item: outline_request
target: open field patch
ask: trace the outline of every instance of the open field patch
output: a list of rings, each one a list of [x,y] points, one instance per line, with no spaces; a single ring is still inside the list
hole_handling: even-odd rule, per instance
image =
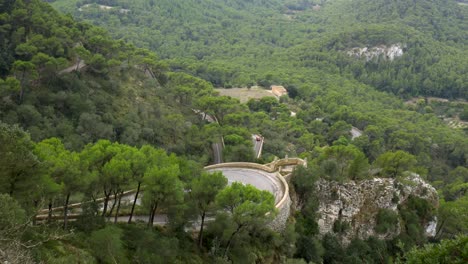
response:
[[[259,87],[253,86],[255,87],[247,88],[231,88],[227,89],[223,88],[218,88],[215,90],[219,92],[221,96],[230,96],[230,97],[239,99],[241,103],[245,103],[250,99],[259,99],[265,97],[275,97],[277,96],[273,95],[271,91]]]

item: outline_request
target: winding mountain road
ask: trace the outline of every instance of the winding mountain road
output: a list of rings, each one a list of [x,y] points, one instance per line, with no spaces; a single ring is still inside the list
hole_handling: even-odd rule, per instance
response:
[[[59,74],[69,73],[73,71],[79,71],[83,68],[86,67],[85,61],[83,60],[79,60],[78,62],[71,66],[60,71]]]
[[[353,140],[358,137],[360,137],[363,133],[362,131],[357,128],[353,126],[350,132],[352,136],[352,140]]]
[[[222,152],[223,154],[223,147],[221,142],[216,142],[218,143],[213,143],[212,146],[214,158],[214,164],[218,164],[223,163]]]
[[[231,168],[227,167],[227,168],[208,169],[207,172],[213,172],[218,171],[222,172],[224,176],[228,179],[228,183],[230,184],[233,182],[239,182],[246,185],[249,184],[255,187],[260,190],[264,190],[269,192],[273,194],[275,198],[275,203],[279,202],[283,196],[284,192],[282,188],[282,184],[276,175],[276,173],[270,173],[262,171],[256,169],[242,168]]]
[[[257,159],[261,157],[264,140],[264,139],[261,135],[255,134],[253,134],[252,137],[253,147],[255,155],[255,159],[256,157]]]

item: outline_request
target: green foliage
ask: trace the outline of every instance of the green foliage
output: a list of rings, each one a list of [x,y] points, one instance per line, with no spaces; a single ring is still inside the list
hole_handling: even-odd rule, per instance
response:
[[[88,143],[103,139],[115,140],[133,145],[155,144],[180,154],[201,156],[208,152],[209,144],[198,141],[187,143],[186,137],[201,138],[202,123],[189,114],[196,99],[213,93],[210,85],[192,76],[176,73],[166,75],[167,67],[153,52],[135,47],[124,42],[112,40],[104,30],[82,23],[76,23],[68,16],[62,16],[40,1],[29,1],[12,4],[10,12],[17,11],[18,15],[10,16],[2,10],[1,17],[6,30],[2,31],[2,62],[0,69],[0,93],[3,97],[0,101],[0,119],[11,124],[18,123],[24,128],[30,131],[33,139],[37,141],[54,136],[60,138],[68,148],[76,150]],[[28,18],[19,18],[22,13],[28,13]],[[156,93],[154,87],[162,88]],[[15,16],[22,21],[17,23]],[[185,125],[190,122],[194,127]],[[190,90],[197,88],[196,93]]]
[[[105,224],[105,218],[100,215],[99,210],[99,204],[95,202],[88,202],[82,205],[82,212],[76,221],[73,225],[75,227],[80,231],[88,234],[94,231],[104,228]]]
[[[414,3],[359,0],[352,3],[344,1],[290,1],[286,2],[242,1],[234,5],[229,2],[215,2],[209,0],[187,3],[179,1],[160,1],[155,5],[141,0],[130,3],[123,1],[101,2],[114,7],[106,12],[94,6],[79,9],[86,1],[78,2],[76,6],[65,0],[58,0],[53,4],[60,9],[73,14],[80,19],[93,21],[97,25],[107,27],[115,37],[124,38],[138,46],[157,50],[163,58],[171,58],[170,66],[195,74],[219,87],[246,86],[256,83],[265,87],[277,83],[285,83],[285,76],[291,67],[303,76],[312,72],[306,68],[317,67],[326,71],[346,75],[382,90],[403,96],[424,94],[434,96],[467,98],[463,84],[467,82],[462,72],[466,67],[464,45],[466,41],[463,33],[466,26],[463,10],[452,2],[428,1]],[[343,51],[355,47],[389,45],[402,43],[405,55],[392,61],[380,57],[370,61],[347,57]],[[119,8],[130,9],[129,13],[119,13]],[[318,3],[320,11],[313,5]],[[291,83],[288,88],[297,86]]]
[[[216,197],[217,204],[231,213],[233,220],[241,226],[245,223],[249,223],[255,221],[264,221],[267,213],[273,213],[274,209],[274,198],[272,194],[266,191],[260,191],[251,185],[244,185],[234,181],[230,186],[222,190]]]
[[[190,198],[196,207],[198,212],[201,218],[201,221],[198,239],[199,246],[202,246],[202,241],[203,231],[205,220],[206,214],[215,209],[215,199],[219,192],[224,188],[225,188],[228,182],[221,172],[215,172],[211,174],[204,172],[199,177],[193,179],[190,185],[191,190],[190,194]]]
[[[219,212],[212,226],[210,224],[209,234],[217,234],[220,243],[215,250],[214,254],[224,258],[228,257],[233,261],[253,261],[259,257],[246,255],[244,243],[245,239],[255,240],[263,237],[262,230],[268,232],[264,225],[272,218],[275,212],[274,199],[272,194],[266,191],[261,191],[250,185],[245,185],[233,181],[232,185],[220,191],[216,197],[216,202],[220,208],[224,209],[227,212]],[[255,248],[256,245],[253,245],[251,240],[250,245]],[[262,246],[261,241],[256,248]],[[250,237],[248,233],[253,233]]]
[[[325,251],[325,253],[323,256],[323,261],[326,263],[338,262],[343,262],[343,257],[344,259],[345,254],[344,250],[341,245],[337,238],[333,235],[329,233],[323,237],[322,241],[322,245]]]
[[[458,234],[463,234],[468,232],[468,195],[465,195],[454,201],[446,201],[442,200],[439,208],[438,215],[440,222],[438,225],[438,230],[437,237],[444,238],[449,238],[454,236]]]
[[[336,220],[333,224],[333,232],[337,234],[343,234],[347,231],[349,230],[350,226],[348,222],[344,222],[340,220]]]
[[[27,220],[26,213],[21,207],[16,200],[11,197],[7,194],[0,194],[0,234],[6,238],[11,236],[18,235],[18,227],[22,225],[26,224]]]
[[[1,239],[0,246],[0,261],[10,263],[8,262],[27,263],[33,263],[33,260],[31,256],[30,250],[21,245],[21,239],[28,225],[28,221],[26,213],[24,210],[16,200],[7,194],[0,194],[0,235]]]
[[[90,235],[89,240],[89,245],[93,252],[93,254],[99,262],[106,263],[127,263],[128,261],[125,256],[124,245],[122,240],[123,232],[120,228],[113,226],[108,226],[102,229],[95,231]]]
[[[308,262],[319,263],[322,261],[322,256],[324,255],[325,251],[325,250],[320,241],[320,240],[314,237],[306,236],[301,236],[301,237],[298,241],[298,247],[296,253],[297,257],[299,257],[303,259]]]
[[[459,114],[460,119],[464,121],[468,121],[468,106],[465,106],[463,112]]]
[[[145,194],[143,197],[143,202],[149,210],[149,217],[148,225],[152,227],[155,215],[158,211],[156,210],[167,211],[172,206],[182,203],[183,199],[183,186],[178,177],[180,172],[177,164],[168,164],[167,167],[153,167],[147,170],[144,176],[145,190]]]
[[[291,176],[291,183],[294,188],[294,192],[298,195],[299,199],[303,201],[307,201],[315,197],[315,193],[316,187],[315,185],[318,178],[316,173],[314,173],[315,168],[311,167],[297,166],[294,170]]]
[[[336,145],[334,146],[325,148],[318,159],[321,175],[329,179],[339,181],[344,181],[348,179],[353,180],[359,180],[369,178],[369,164],[367,159],[363,153],[353,145],[344,146],[342,145]]]
[[[70,195],[71,197],[72,192],[78,192],[86,189],[91,179],[90,178],[86,170],[86,165],[80,158],[78,153],[67,151],[59,139],[55,138],[51,138],[43,141],[37,144],[35,150],[36,155],[43,161],[42,165],[44,168],[45,177],[49,177],[51,181],[46,180],[43,182],[48,183],[44,187],[45,196],[50,199],[53,199],[55,194],[59,191],[61,191],[65,201],[64,204],[64,227],[67,228],[68,217],[67,219],[68,209],[67,211]]]
[[[128,244],[125,246],[129,249],[128,256],[131,256],[132,261],[143,263],[177,263],[177,257],[189,252],[183,253],[181,252],[180,243],[176,237],[170,237],[156,231],[149,232],[148,230],[133,226],[124,227],[124,237],[123,237]]]
[[[429,222],[432,218],[434,214],[434,207],[428,201],[418,197],[410,196],[404,204],[399,206],[399,213],[402,219],[403,224],[402,227],[402,231],[398,237],[403,244],[404,250],[409,250],[412,246],[417,245],[421,245],[425,243],[427,238],[424,234],[424,224]]]
[[[412,169],[416,162],[415,156],[403,151],[399,150],[395,152],[387,152],[379,156],[375,161],[374,165],[382,169],[381,174],[383,176],[389,176],[394,178],[400,175],[405,171]]]
[[[295,217],[297,222],[295,224],[295,230],[298,235],[296,246],[296,251],[294,257],[301,258],[309,262],[320,263],[325,252],[320,241],[316,236],[318,233],[318,225],[315,219],[318,206],[318,199],[315,186],[318,176],[315,172],[315,168],[311,166],[306,168],[302,166],[299,166],[295,168],[291,177],[291,181],[294,191],[299,199],[299,204],[300,211],[296,213]]]
[[[390,253],[386,242],[373,237],[370,237],[368,240],[353,239],[346,249],[346,253],[343,262],[348,263],[363,263],[361,262],[370,263],[392,263],[391,251]]]
[[[421,248],[415,248],[410,251],[405,255],[404,260],[405,263],[415,264],[424,263],[464,263],[468,257],[468,253],[467,249],[468,243],[468,237],[465,235],[461,235],[451,239],[443,240],[438,244],[428,244]]]
[[[398,224],[399,224],[399,218],[398,213],[388,209],[380,209],[376,217],[376,223],[375,230],[377,233],[384,234],[388,232],[392,232],[396,229]]]
[[[30,138],[29,134],[26,133],[17,126],[10,126],[0,122],[0,156],[2,157],[0,160],[0,193],[6,193],[23,201],[25,197],[25,193],[29,192],[40,180],[39,175],[33,173],[39,164],[39,161],[33,152],[34,145]]]
[[[74,234],[70,240],[51,241],[38,250],[38,262],[91,262],[90,251],[99,262],[167,262],[192,263],[231,261],[235,263],[262,262],[281,262],[284,254],[291,258],[295,240],[296,257],[319,263],[391,262],[391,255],[426,242],[423,227],[435,214],[432,205],[412,197],[400,207],[402,234],[394,240],[386,243],[374,238],[365,241],[354,239],[346,250],[332,234],[319,239],[315,215],[318,203],[314,185],[318,177],[341,181],[366,179],[380,168],[380,177],[398,177],[408,170],[423,170],[445,198],[439,210],[440,223],[437,238],[449,237],[466,232],[466,175],[468,141],[463,131],[450,130],[438,117],[439,109],[432,104],[404,105],[395,95],[404,98],[421,95],[466,99],[466,11],[451,1],[278,1],[222,1],[142,0],[80,1],[56,0],[53,4],[79,18],[108,28],[110,32],[59,14],[42,1],[0,1],[0,121],[0,193],[11,194],[28,212],[44,204],[54,206],[104,197],[107,208],[99,212],[96,202],[86,203],[83,214],[73,225],[87,234]],[[251,136],[254,132],[265,137],[262,162],[286,155],[308,157],[309,169],[297,168],[292,178],[293,189],[298,194],[300,211],[294,214],[295,226],[285,241],[265,226],[273,214],[274,198],[250,187],[234,186],[222,190],[226,180],[217,174],[211,178],[201,173],[201,167],[210,161],[211,144],[225,137],[225,161],[253,161]],[[118,217],[122,191],[136,188],[145,187],[143,202],[152,219],[156,212],[167,213],[171,225],[160,231],[147,229],[137,223],[128,227],[104,226],[102,214],[113,213]],[[213,87],[251,86],[256,84],[267,87],[273,83],[287,87],[291,99],[267,97],[241,105],[237,99],[217,95]],[[229,210],[219,212],[197,247],[185,228],[195,212],[214,211],[217,205]],[[381,56],[367,60],[350,56],[345,52],[355,47],[368,47],[401,44],[403,55],[392,60]],[[388,212],[379,212],[377,221],[382,232],[393,226],[395,217]],[[42,233],[30,230],[31,243],[39,243],[45,234],[55,234],[52,225],[45,225]],[[363,131],[363,136],[352,139],[350,131],[353,125]],[[450,114],[464,119],[465,111],[458,107]],[[341,222],[336,221],[335,232],[345,231]],[[89,234],[97,240],[85,245]],[[104,11],[98,4],[113,6]],[[14,246],[9,252],[24,252]]]

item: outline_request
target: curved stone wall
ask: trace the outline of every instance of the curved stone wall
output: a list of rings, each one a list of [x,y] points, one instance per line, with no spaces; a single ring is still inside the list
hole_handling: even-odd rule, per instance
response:
[[[294,166],[301,165],[307,167],[307,161],[299,158],[284,158],[286,159],[282,159],[276,160],[270,163],[265,165],[269,167],[274,171],[280,170],[281,167],[286,166]]]
[[[270,227],[275,230],[279,231],[284,229],[290,213],[291,200],[289,194],[289,186],[286,180],[289,175],[282,176],[279,171],[282,165],[283,166],[302,165],[307,166],[307,162],[304,160],[296,158],[292,158],[288,159],[281,159],[265,165],[256,163],[242,162],[223,163],[214,165],[207,166],[203,169],[207,170],[223,168],[244,168],[258,170],[269,173],[274,174],[281,186],[282,194],[279,200],[275,205],[278,213],[274,219],[270,224]],[[38,211],[37,220],[43,220],[47,218],[48,209],[43,209]],[[81,208],[82,203],[77,203],[68,205],[69,209]],[[137,190],[130,190],[123,193],[124,196],[134,195]],[[52,211],[63,211],[63,206],[52,208]],[[75,218],[80,214],[75,214],[69,213],[69,219]],[[100,198],[95,201],[100,202],[104,200],[104,198]],[[143,192],[143,186],[140,191]],[[57,215],[52,217],[57,218]]]
[[[288,184],[284,178],[277,170],[279,166],[274,166],[272,167],[260,164],[255,163],[241,162],[233,162],[229,163],[224,163],[212,165],[208,166],[203,169],[207,170],[225,168],[245,168],[258,170],[270,173],[275,173],[275,175],[281,184],[283,186],[280,186],[283,191],[283,194],[280,200],[274,205],[278,211],[278,213],[275,218],[270,224],[272,229],[276,230],[280,230],[284,229],[287,220],[289,216],[291,202],[289,194],[289,188]]]

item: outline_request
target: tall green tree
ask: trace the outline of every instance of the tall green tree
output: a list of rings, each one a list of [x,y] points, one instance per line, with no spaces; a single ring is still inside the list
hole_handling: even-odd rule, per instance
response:
[[[104,207],[102,213],[103,216],[106,215],[108,207],[109,200],[112,193],[113,188],[111,181],[112,177],[101,177],[104,173],[104,166],[116,155],[122,151],[121,146],[117,143],[112,143],[108,140],[100,140],[93,144],[89,144],[81,151],[80,156],[86,163],[88,171],[92,176],[92,184],[89,185],[89,191],[92,199],[96,200],[99,192],[102,191],[104,195]]]
[[[89,238],[89,244],[97,260],[103,263],[127,263],[128,261],[126,257],[124,244],[122,240],[123,234],[123,230],[115,226],[108,226],[102,229],[97,230],[92,233]]]
[[[147,158],[144,154],[144,148],[148,148],[150,146],[145,146],[140,149],[133,148],[129,148],[122,154],[128,162],[129,160],[130,169],[131,173],[132,181],[137,183],[137,187],[132,205],[131,212],[127,223],[131,223],[135,208],[141,188],[143,181],[143,177],[146,170],[150,165]]]
[[[114,201],[108,214],[110,217],[114,211],[116,204],[117,206],[114,221],[116,224],[120,208],[122,195],[125,189],[128,185],[131,179],[132,174],[130,161],[126,159],[126,158],[123,154],[125,150],[122,150],[127,147],[120,146],[123,148],[120,153],[116,154],[112,159],[105,164],[102,170],[102,175],[100,175],[100,181],[107,193],[112,193],[114,196]]]
[[[468,243],[468,236],[464,235],[460,235],[452,239],[443,240],[438,244],[428,244],[421,248],[415,248],[410,251],[406,253],[403,259],[405,263],[413,264],[426,263],[430,264],[443,263],[465,263],[468,258],[468,253],[467,249]]]
[[[450,238],[455,236],[458,234],[466,234],[468,231],[468,194],[464,194],[466,195],[454,201],[449,201],[441,200],[440,206],[438,210],[438,222],[437,229],[436,238]]]
[[[369,164],[367,159],[364,154],[359,149],[352,145],[338,145],[324,148],[323,154],[319,158],[320,165],[324,174],[331,179],[339,180],[341,181],[347,179],[356,180],[363,179],[369,176],[368,172]]]
[[[12,126],[0,122],[0,156],[2,157],[0,160],[0,193],[6,193],[23,201],[30,190],[35,189],[40,180],[39,175],[35,173],[35,171],[41,163],[33,153],[34,144],[31,140],[29,135],[16,125]]]
[[[199,247],[202,247],[203,233],[205,222],[206,214],[211,210],[215,209],[215,199],[218,193],[224,188],[225,188],[228,182],[221,172],[210,173],[204,172],[198,177],[193,179],[190,185],[191,189],[190,194],[190,199],[192,199],[196,205],[198,210],[201,221],[200,228],[198,236],[198,243]]]
[[[35,66],[32,62],[18,60],[14,62],[13,66],[13,70],[15,77],[21,82],[19,97],[20,104],[23,100],[25,93],[26,89],[30,86],[32,81],[36,79],[38,75]]]
[[[22,240],[22,237],[26,231],[27,227],[29,226],[27,214],[17,201],[7,194],[0,194],[0,261],[7,263],[34,263],[34,261],[30,251],[25,245]]]
[[[234,240],[239,233],[250,230],[258,226],[263,226],[271,220],[275,212],[274,199],[273,195],[266,191],[261,191],[250,185],[244,185],[241,183],[233,182],[232,185],[222,190],[216,197],[216,204],[226,211],[221,213],[216,217],[220,219],[227,217],[231,223],[230,228],[224,230],[223,235],[225,238],[224,251],[222,254],[223,257],[227,257],[231,246]]]
[[[18,92],[20,89],[20,82],[14,77],[8,77],[4,80],[0,78],[0,95],[4,96],[12,94]]]
[[[64,200],[63,206],[64,208],[64,221],[63,226],[66,230],[68,223],[68,207],[70,200],[71,193],[82,191],[86,189],[89,182],[86,166],[80,158],[79,153],[68,151],[60,140],[56,138],[50,138],[38,143],[36,150],[38,154],[47,164],[51,178],[55,180],[59,184],[63,186],[62,189]]]
[[[401,150],[393,152],[389,151],[384,153],[377,158],[373,165],[377,167],[382,169],[381,174],[384,176],[389,176],[394,178],[402,174],[401,173],[405,171],[410,170],[416,165],[416,159],[413,155]]]
[[[160,167],[154,166],[147,170],[144,175],[145,191],[143,198],[143,204],[145,204],[149,210],[148,226],[153,227],[155,217],[159,209],[166,212],[171,206],[179,204],[183,201],[184,191],[182,182],[179,179],[180,170],[177,164],[168,164],[164,167]]]

